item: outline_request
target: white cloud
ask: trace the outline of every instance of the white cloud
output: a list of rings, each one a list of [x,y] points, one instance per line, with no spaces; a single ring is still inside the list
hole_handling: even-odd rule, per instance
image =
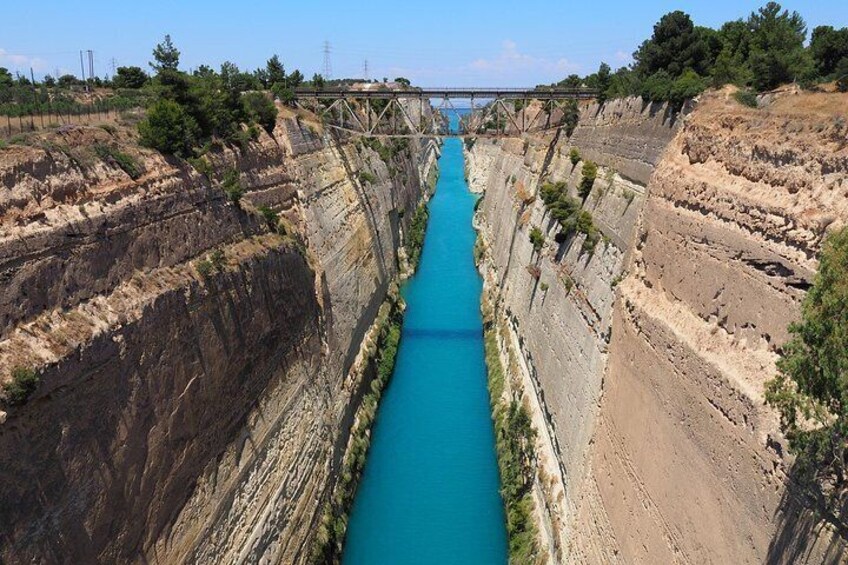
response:
[[[547,75],[560,76],[579,70],[579,66],[564,58],[553,59],[542,57],[538,57],[520,52],[517,43],[511,40],[505,40],[502,44],[502,49],[499,55],[493,58],[481,58],[474,61],[469,65],[471,69],[492,75],[509,76],[530,72],[543,73]]]
[[[25,70],[32,68],[36,71],[42,71],[47,69],[47,62],[40,58],[11,53],[4,49],[0,48],[0,66],[6,66],[10,67],[14,70]]]

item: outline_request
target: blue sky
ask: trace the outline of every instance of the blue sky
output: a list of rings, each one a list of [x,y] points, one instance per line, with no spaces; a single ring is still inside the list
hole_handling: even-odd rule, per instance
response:
[[[467,0],[430,0],[426,2],[375,0],[352,1],[320,0],[232,2],[183,0],[126,2],[91,0],[4,0],[0,12],[3,23],[0,35],[0,65],[27,73],[31,65],[38,75],[79,71],[79,49],[92,49],[95,53],[95,72],[100,75],[111,72],[111,63],[147,67],[152,47],[168,32],[182,52],[183,69],[206,63],[216,66],[228,59],[243,68],[259,67],[272,53],[278,53],[289,70],[298,68],[308,76],[323,69],[323,41],[331,42],[333,77],[362,76],[364,60],[368,60],[371,78],[405,76],[423,86],[463,86],[482,85],[529,86],[558,80],[570,73],[586,74],[595,70],[602,59],[614,67],[629,63],[631,54],[662,14],[679,8],[690,14],[697,24],[717,27],[724,21],[746,16],[766,1],[729,0],[567,1],[515,0],[511,2]],[[817,0],[813,2],[783,2],[783,7],[800,11],[811,29],[820,24],[848,26],[847,0]]]

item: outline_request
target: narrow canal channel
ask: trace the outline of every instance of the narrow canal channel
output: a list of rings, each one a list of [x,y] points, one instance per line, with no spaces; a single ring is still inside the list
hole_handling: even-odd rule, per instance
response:
[[[441,174],[434,197],[430,201],[430,218],[419,269],[403,290],[407,308],[395,371],[380,406],[369,453],[351,515],[343,559],[344,565],[471,564],[497,565],[506,562],[507,542],[486,380],[481,318],[479,308],[482,283],[472,260],[476,235],[471,224],[475,199],[465,184],[461,139],[446,139],[439,163]]]

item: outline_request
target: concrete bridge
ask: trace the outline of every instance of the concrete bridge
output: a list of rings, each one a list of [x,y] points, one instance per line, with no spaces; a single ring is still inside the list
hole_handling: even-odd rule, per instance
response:
[[[561,128],[571,106],[582,101],[589,101],[597,98],[597,91],[589,88],[556,88],[552,87],[518,88],[485,87],[475,88],[431,87],[424,88],[404,87],[386,87],[375,83],[374,88],[363,86],[332,88],[299,88],[294,91],[295,105],[318,114],[327,126],[347,133],[364,136],[395,137],[494,137],[517,136]],[[450,131],[446,114],[454,111],[461,115],[459,130]],[[453,101],[466,100],[468,106],[456,106]]]

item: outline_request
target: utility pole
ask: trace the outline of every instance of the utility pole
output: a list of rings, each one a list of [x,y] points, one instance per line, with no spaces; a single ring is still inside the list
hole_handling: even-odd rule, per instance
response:
[[[85,89],[87,93],[88,91],[88,83],[86,82],[85,69],[84,61],[83,56],[83,50],[80,50],[79,55],[80,53],[80,57],[81,73],[82,74],[81,78],[85,85]]]
[[[323,48],[324,60],[324,76],[326,80],[330,80],[332,76],[331,49],[330,42],[325,40]]]
[[[94,80],[94,53],[91,49],[87,50],[89,69],[89,80]]]

